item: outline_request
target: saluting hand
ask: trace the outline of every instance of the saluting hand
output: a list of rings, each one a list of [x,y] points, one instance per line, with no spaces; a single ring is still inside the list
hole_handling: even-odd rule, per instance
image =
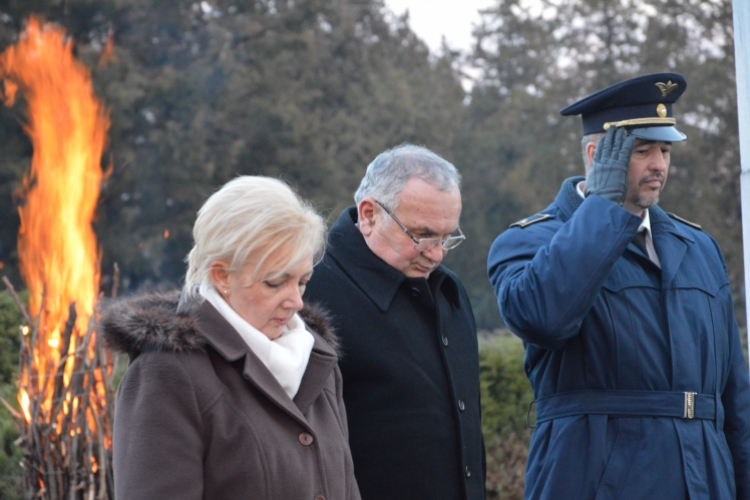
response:
[[[636,137],[628,134],[624,128],[611,127],[606,133],[597,146],[593,160],[593,164],[586,181],[585,190],[585,195],[597,194],[621,206],[625,198],[627,186],[627,172]]]

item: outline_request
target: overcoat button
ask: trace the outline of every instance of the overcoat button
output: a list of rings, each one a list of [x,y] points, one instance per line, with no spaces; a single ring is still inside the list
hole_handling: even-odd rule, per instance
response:
[[[445,347],[447,347],[449,343],[447,336],[443,335],[442,338],[442,342]]]
[[[458,402],[458,406],[459,410],[463,412],[465,409],[465,404],[463,400],[461,399],[459,399]]]
[[[419,289],[415,287],[413,288],[411,288],[411,295],[415,297],[419,297],[421,293]]]
[[[466,466],[465,469],[465,475],[467,478],[471,477],[471,472],[468,466]]]
[[[310,434],[306,432],[302,432],[299,436],[299,442],[303,445],[305,446],[309,446],[313,443],[314,439]]]
[[[316,495],[315,500],[325,500],[325,497],[321,495],[322,496],[317,496]]]

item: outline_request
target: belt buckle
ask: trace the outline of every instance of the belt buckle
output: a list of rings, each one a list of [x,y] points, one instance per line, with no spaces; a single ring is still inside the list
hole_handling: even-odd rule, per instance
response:
[[[683,418],[688,419],[694,419],[695,407],[695,397],[697,393],[693,392],[684,392],[684,411]]]

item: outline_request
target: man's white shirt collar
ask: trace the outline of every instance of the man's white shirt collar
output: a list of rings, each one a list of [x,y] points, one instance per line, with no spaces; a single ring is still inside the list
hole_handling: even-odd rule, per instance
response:
[[[649,211],[644,209],[644,216],[642,217],[642,221],[637,232],[646,231],[646,237],[645,239],[648,256],[650,260],[660,268],[661,266],[659,258],[654,246],[651,228]],[[584,191],[585,181],[581,181],[576,186],[576,190],[581,197],[585,199],[585,195]]]

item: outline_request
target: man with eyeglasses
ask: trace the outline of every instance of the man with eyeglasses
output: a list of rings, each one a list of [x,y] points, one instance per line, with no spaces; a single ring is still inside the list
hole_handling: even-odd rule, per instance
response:
[[[391,500],[476,500],[485,498],[484,446],[481,431],[476,327],[468,296],[459,278],[440,263],[448,251],[457,247],[465,238],[458,225],[461,211],[460,176],[452,164],[425,148],[406,144],[384,152],[370,164],[355,196],[356,206],[346,209],[331,229],[327,253],[308,284],[304,300],[319,303],[332,312],[332,322],[341,339],[343,356],[340,360],[355,473],[363,500],[387,498]]]

